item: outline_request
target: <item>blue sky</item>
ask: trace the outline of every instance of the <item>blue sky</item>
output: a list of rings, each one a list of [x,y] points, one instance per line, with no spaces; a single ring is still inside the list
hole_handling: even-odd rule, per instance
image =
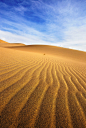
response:
[[[69,48],[85,51],[86,51],[86,0],[0,0],[0,39],[5,40],[11,43],[23,43],[28,45],[31,44],[41,44],[52,45]]]

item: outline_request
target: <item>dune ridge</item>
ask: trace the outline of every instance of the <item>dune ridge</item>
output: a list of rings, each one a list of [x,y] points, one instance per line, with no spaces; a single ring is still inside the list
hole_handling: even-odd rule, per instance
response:
[[[16,46],[14,47],[18,46],[16,47],[20,46],[24,46],[26,44],[18,43],[9,43],[0,39],[0,47],[12,47]]]
[[[67,49],[51,46],[43,46],[39,45],[35,46],[36,45],[30,46],[15,46],[11,44],[10,47],[6,45],[4,48],[1,44],[0,47],[0,128],[86,128],[86,52],[83,52],[75,50]]]
[[[0,43],[9,43],[5,41],[0,39]]]
[[[23,46],[18,46],[20,47],[15,46],[9,47],[12,49],[20,50],[30,52],[38,53],[43,54],[47,54],[52,56],[56,56],[61,58],[62,56],[62,60],[64,56],[65,60],[67,58],[71,60],[73,60],[77,61],[78,59],[79,62],[82,61],[86,62],[86,52],[76,50],[65,48],[53,46],[45,45],[27,45]]]

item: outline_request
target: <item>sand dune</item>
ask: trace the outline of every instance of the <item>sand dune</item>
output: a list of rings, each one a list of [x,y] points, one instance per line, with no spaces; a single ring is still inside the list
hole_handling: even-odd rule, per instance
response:
[[[82,52],[80,51],[62,48],[58,47],[42,45],[38,45],[22,46],[16,45],[16,47],[12,44],[7,43],[8,47],[5,42],[4,44],[3,42],[4,46],[0,45],[0,128],[86,128],[86,52]]]
[[[0,43],[6,43],[4,44],[9,43],[5,41],[0,39]]]
[[[18,43],[9,43],[0,39],[0,47],[11,47],[18,46],[16,47],[20,46],[24,46],[26,44]]]
[[[86,62],[86,52],[75,50],[64,48],[52,46],[44,45],[24,45],[26,46],[22,46],[16,47],[18,46],[13,47],[15,46],[9,47],[17,50],[19,50],[26,51],[38,53],[45,54],[54,55],[55,56],[62,57],[63,59],[63,56],[66,60],[66,58],[75,60],[76,61],[77,60]]]

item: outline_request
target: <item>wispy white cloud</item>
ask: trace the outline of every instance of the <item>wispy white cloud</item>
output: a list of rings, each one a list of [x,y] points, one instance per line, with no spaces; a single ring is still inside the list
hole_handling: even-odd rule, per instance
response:
[[[80,1],[74,0],[59,0],[56,2],[51,1],[51,0],[47,2],[47,1],[40,0],[34,1],[36,0],[30,0],[28,1],[24,0],[17,5],[19,6],[13,6],[10,10],[10,11],[3,10],[0,12],[2,16],[1,17],[0,27],[1,29],[0,33],[2,33],[4,34],[1,34],[1,38],[4,38],[8,40],[6,41],[13,42],[19,42],[29,44],[29,42],[34,44],[36,43],[38,44],[43,43],[70,48],[73,48],[86,51],[86,27],[86,15],[85,3]],[[10,5],[2,4],[2,7],[6,8]],[[37,17],[36,18],[36,19],[33,18]],[[26,5],[28,6],[23,6]],[[39,20],[41,19],[42,21]],[[36,20],[37,18],[37,22]]]
[[[42,40],[36,36],[31,35],[27,37],[28,36],[23,36],[15,34],[13,34],[10,32],[0,30],[0,37],[1,39],[9,42],[10,43],[22,43],[27,45],[34,44],[45,44],[49,45],[50,43],[51,42],[47,42]]]
[[[26,8],[21,5],[17,6],[19,7],[13,7],[13,9],[17,12],[18,12],[22,15],[24,15],[25,11],[27,11],[27,8]]]

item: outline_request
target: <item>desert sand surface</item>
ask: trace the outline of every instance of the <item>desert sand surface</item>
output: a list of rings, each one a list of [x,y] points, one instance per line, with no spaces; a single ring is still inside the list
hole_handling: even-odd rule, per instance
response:
[[[0,128],[86,128],[86,52],[85,52],[52,46],[40,45],[27,45],[29,46],[24,45],[20,46],[22,44],[16,44],[16,45],[3,42],[3,46],[1,41],[0,42]]]

